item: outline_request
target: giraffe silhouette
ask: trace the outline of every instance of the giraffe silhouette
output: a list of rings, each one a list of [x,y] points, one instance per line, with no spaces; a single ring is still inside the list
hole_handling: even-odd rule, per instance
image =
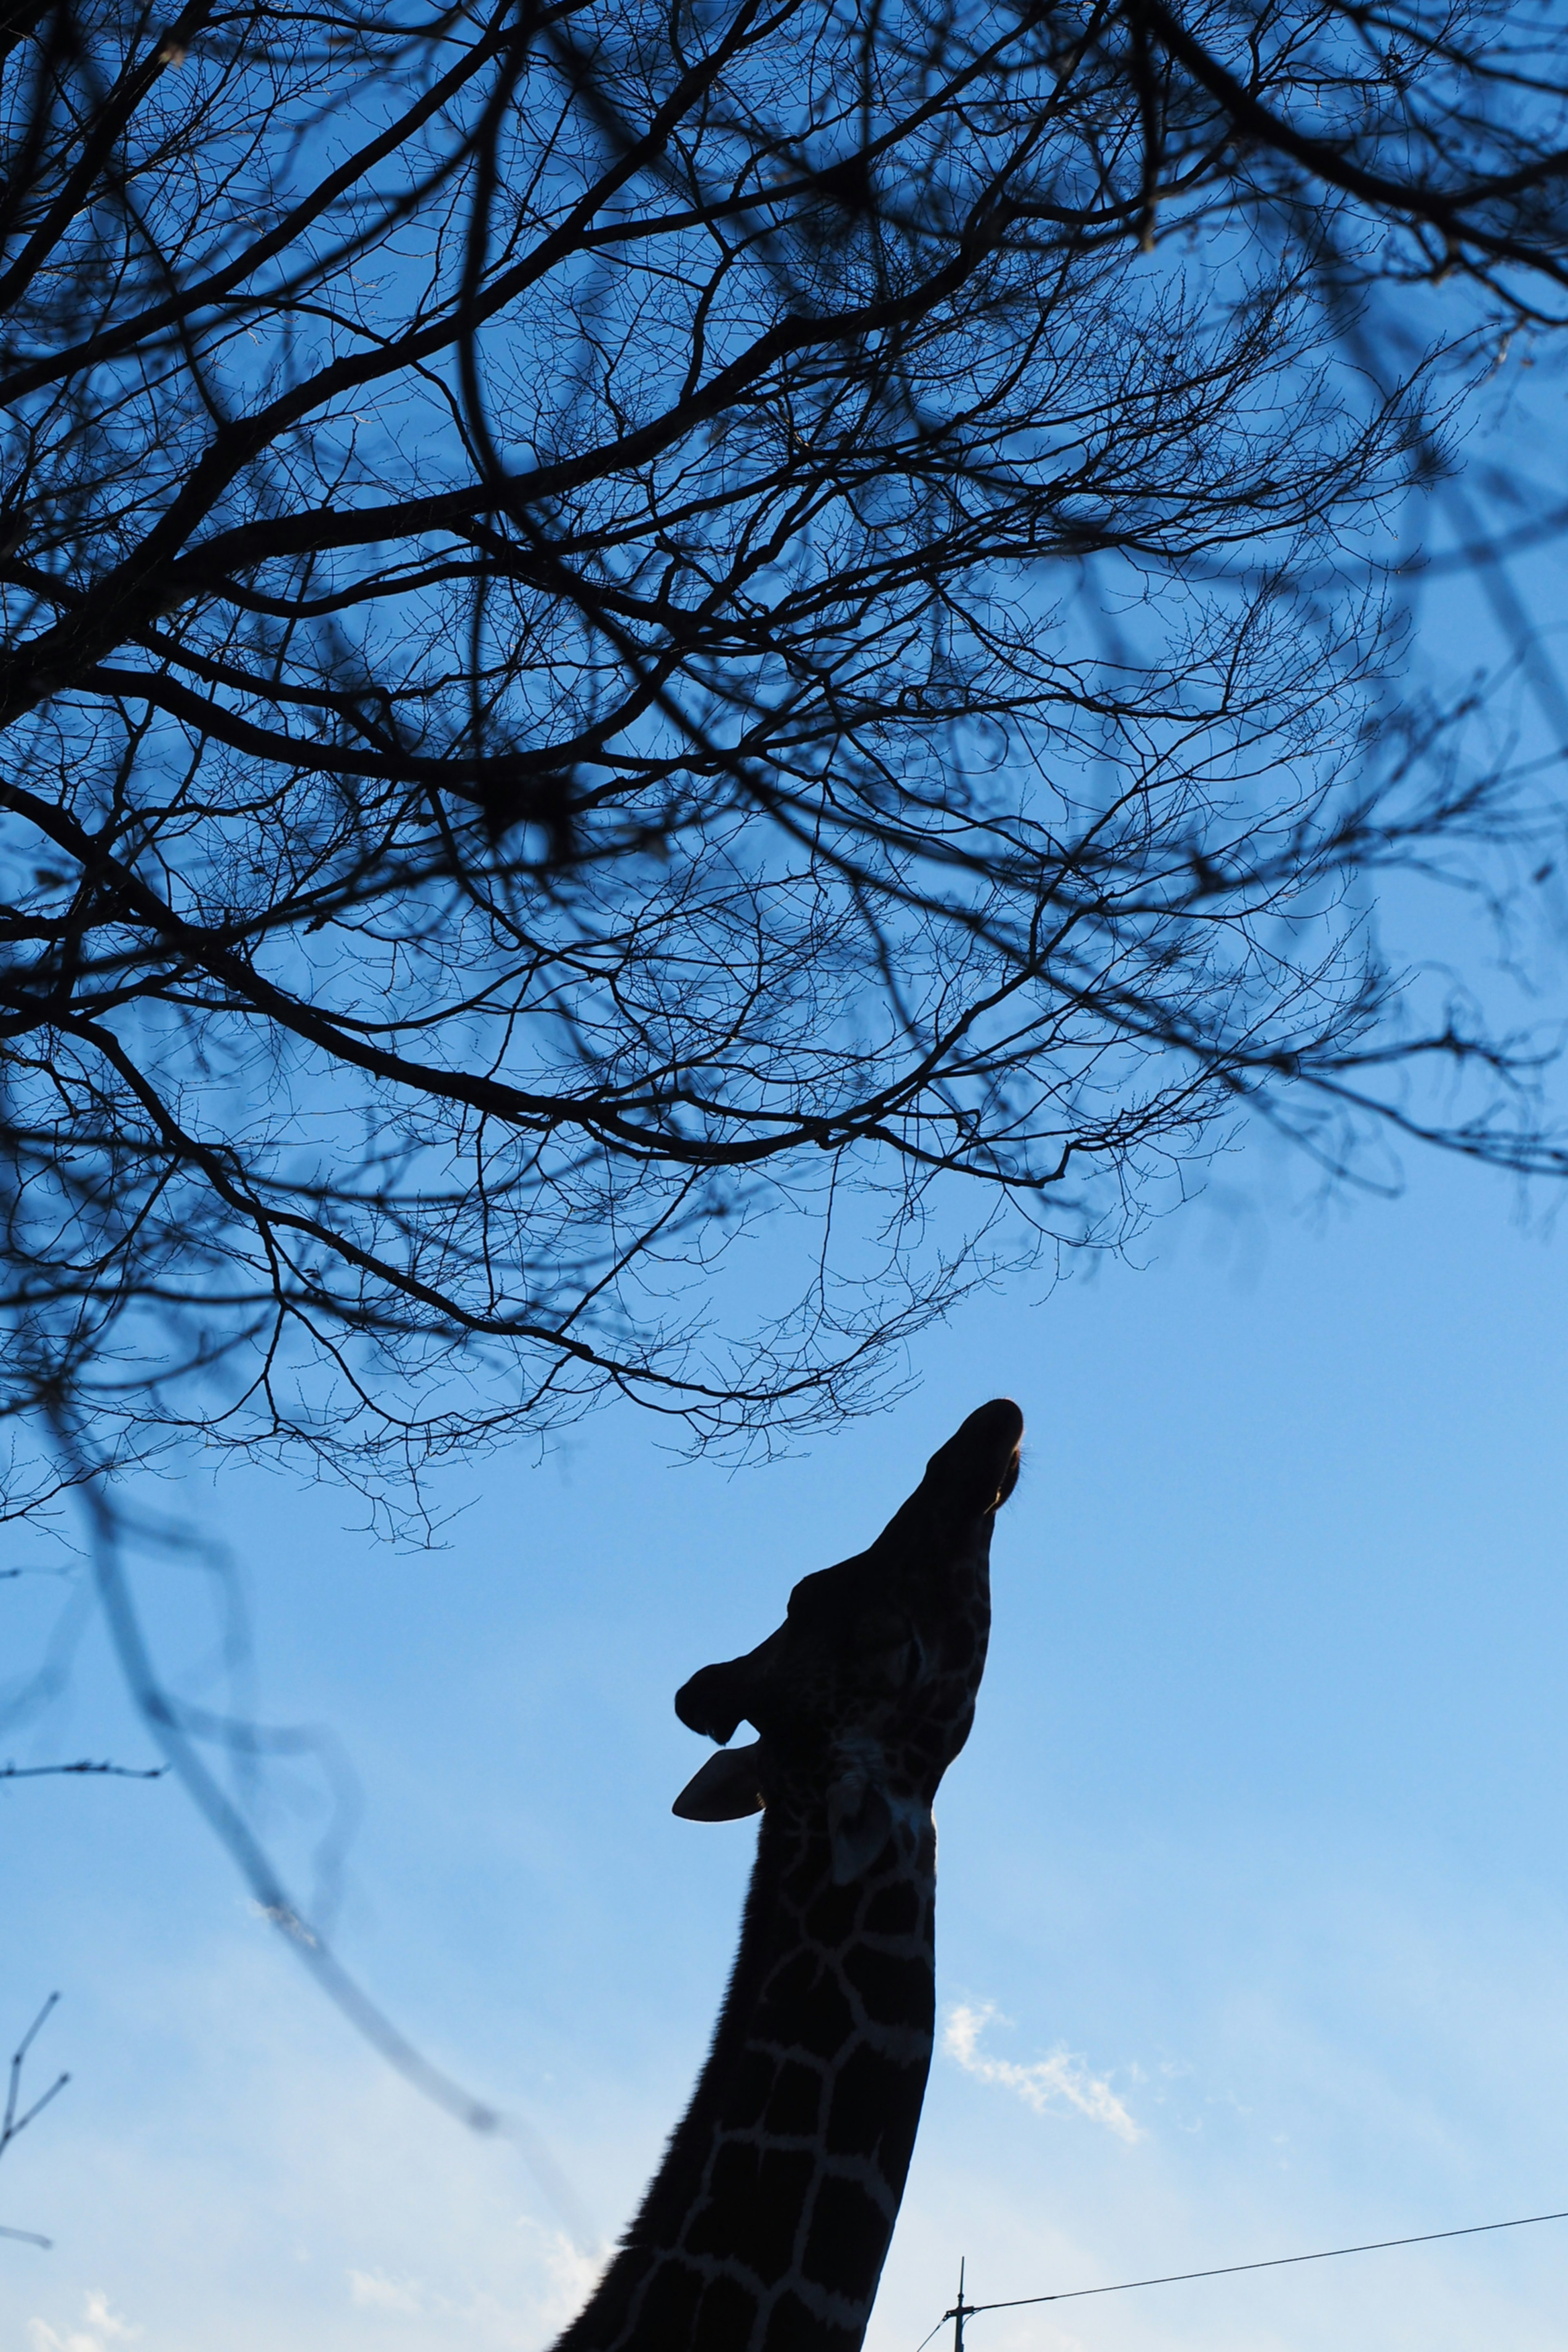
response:
[[[990,1628],[989,1553],[994,1515],[1016,1485],[1023,1423],[1018,1407],[1003,1399],[982,1406],[931,1458],[920,1486],[868,1549],[795,1586],[784,1624],[748,1656],[702,1669],[676,1696],[682,1722],[724,1744],[745,1720],[759,1738],[710,1757],[675,1801],[677,1815],[702,1822],[763,1812],[737,1958],[708,2061],[643,2204],[589,2305],[559,2339],[555,2352],[850,2352],[861,2345],[903,2190],[931,2062],[934,2023],[934,1794],[971,1728]]]

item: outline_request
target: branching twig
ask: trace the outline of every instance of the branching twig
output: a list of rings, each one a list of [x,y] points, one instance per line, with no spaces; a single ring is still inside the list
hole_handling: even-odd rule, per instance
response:
[[[11,2058],[4,2115],[0,2121],[0,2158],[4,2157],[12,2144],[69,2082],[69,2074],[65,2072],[29,2106],[18,2114],[23,2069],[30,2046],[58,2000],[58,1992],[51,1993]],[[54,2242],[37,2233],[3,2226],[0,2235],[49,2249]]]

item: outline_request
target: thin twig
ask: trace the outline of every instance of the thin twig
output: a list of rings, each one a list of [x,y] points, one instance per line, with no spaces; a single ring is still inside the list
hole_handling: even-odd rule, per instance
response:
[[[11,2057],[4,2116],[0,2121],[0,2157],[4,2156],[10,2145],[61,2091],[71,2078],[64,2071],[34,2103],[18,2116],[22,2073],[31,2045],[60,1998],[58,1990],[49,1995]],[[51,2250],[53,2241],[38,2233],[0,2225],[0,2236]]]

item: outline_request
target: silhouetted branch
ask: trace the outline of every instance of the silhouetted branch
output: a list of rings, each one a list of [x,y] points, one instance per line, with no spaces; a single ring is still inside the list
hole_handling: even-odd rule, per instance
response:
[[[58,1992],[50,1994],[11,2057],[4,2114],[0,2120],[0,2158],[4,2157],[16,2138],[46,2108],[70,2080],[68,2074],[63,2073],[30,2105],[19,2112],[23,2069],[32,2043],[59,2000]],[[35,2232],[3,2226],[0,2236],[23,2241],[48,2251],[53,2241]]]
[[[107,1631],[132,1703],[166,1760],[160,1769],[177,1779],[240,1873],[258,1915],[274,1927],[353,2029],[419,2094],[474,2132],[502,2134],[520,2148],[543,2193],[577,2244],[586,2247],[593,2239],[579,2200],[535,2128],[518,2114],[505,2114],[468,2092],[433,2062],[394,2023],[337,1956],[321,1924],[305,1915],[253,1823],[218,1780],[202,1751],[210,1742],[236,1756],[320,1754],[332,1745],[321,1733],[274,1728],[208,1711],[174,1696],[159,1674],[133,1595],[124,1556],[127,1537],[139,1531],[165,1549],[185,1532],[163,1523],[138,1530],[136,1519],[105,1493],[81,1438],[66,1427],[56,1437],[86,1515],[94,1583]],[[38,2029],[35,2024],[13,2066],[13,2105],[20,2059]]]
[[[1259,1109],[1335,1168],[1385,1181],[1384,1139],[1419,1133],[1522,1173],[1556,1169],[1564,1136],[1541,1040],[1481,1010],[1448,1049],[1438,976],[1405,971],[1374,921],[1385,876],[1461,881],[1507,936],[1562,836],[1560,799],[1490,741],[1485,694],[1399,707],[1394,689],[1411,552],[1394,539],[1447,467],[1492,353],[1556,329],[1568,241],[1568,30],[1490,0],[1373,21],[1333,0],[1021,6],[501,4],[438,24],[261,0],[157,30],[113,0],[52,0],[17,21],[0,67],[15,167],[0,213],[0,719],[9,756],[0,775],[0,1410],[17,1433],[0,1510],[25,1516],[60,1489],[46,1432],[61,1402],[121,1468],[187,1442],[315,1460],[388,1507],[423,1462],[555,1426],[613,1393],[681,1422],[694,1441],[762,1449],[880,1400],[912,1333],[1006,1266],[1127,1239],[1240,1114]],[[1504,641],[1546,709],[1555,675],[1501,560],[1495,465],[1458,529]],[[1407,1097],[1441,1062],[1465,1103],[1436,1117]],[[1408,1045],[1349,1086],[1346,1050]]]

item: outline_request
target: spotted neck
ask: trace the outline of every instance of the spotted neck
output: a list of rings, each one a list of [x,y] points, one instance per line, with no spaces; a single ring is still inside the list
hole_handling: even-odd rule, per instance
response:
[[[726,1743],[742,1718],[761,1733],[754,1746],[713,1756],[676,1804],[688,1819],[730,1819],[765,1805],[737,1958],[710,2056],[663,2164],[603,2282],[555,2352],[858,2352],[894,2227],[916,2135],[933,2046],[935,1795],[943,1771],[967,1738],[988,1641],[991,1519],[1016,1476],[1021,1415],[1005,1402],[981,1409],[930,1463],[924,1481],[870,1550],[796,1586],[784,1625],[748,1657],[702,1670],[678,1696],[682,1720]]]
[[[878,1863],[851,1885],[834,1884],[826,1832],[769,1808],[763,1820],[730,1992],[689,2109],[604,2283],[557,2352],[857,2352],[866,2329],[911,2157],[932,2048],[934,1832],[930,1818],[889,1840]]]

